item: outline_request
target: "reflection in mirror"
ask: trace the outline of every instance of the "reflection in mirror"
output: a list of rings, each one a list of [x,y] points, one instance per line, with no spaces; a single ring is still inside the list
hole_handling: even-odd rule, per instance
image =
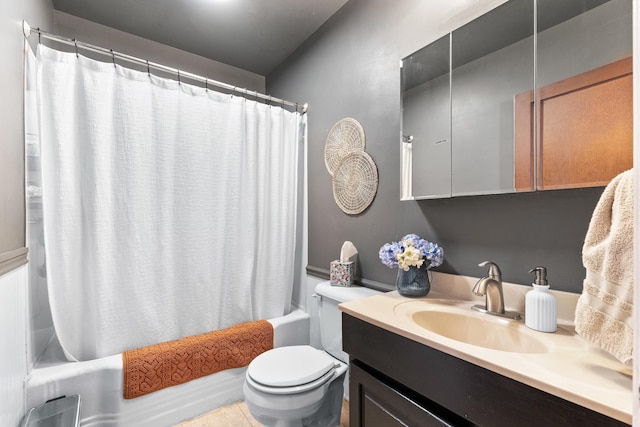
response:
[[[514,100],[515,95],[533,89],[534,81],[534,2],[530,0],[511,0],[453,32],[452,39],[452,196],[505,193],[516,191],[514,160]],[[520,186],[517,191],[533,191],[532,179],[529,185]]]
[[[451,172],[450,83],[449,72],[450,36],[447,35],[413,54],[402,61],[401,81],[402,104],[403,166],[403,198],[430,198],[451,197]]]
[[[510,0],[402,61],[403,131],[402,199],[415,199],[596,186],[605,186],[614,176],[633,166],[632,143],[633,126],[632,87],[632,0]]]
[[[537,73],[537,181],[538,190],[546,189],[603,186],[619,173],[632,167],[632,76],[631,72],[632,38],[632,0],[538,0]]]

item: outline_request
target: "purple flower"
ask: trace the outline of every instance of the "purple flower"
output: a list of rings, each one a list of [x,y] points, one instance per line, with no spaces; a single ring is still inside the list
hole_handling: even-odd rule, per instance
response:
[[[379,252],[379,256],[381,260],[384,264],[390,268],[394,268],[398,266],[397,255],[403,252],[403,248],[396,242],[390,243],[392,244],[387,243],[380,248]]]
[[[400,267],[407,270],[410,266],[421,266],[425,259],[430,262],[428,268],[436,267],[442,264],[444,255],[443,249],[436,244],[420,238],[417,234],[409,234],[403,237],[401,241],[384,244],[380,249],[379,256],[383,264],[391,268]],[[420,255],[416,257],[416,250]]]

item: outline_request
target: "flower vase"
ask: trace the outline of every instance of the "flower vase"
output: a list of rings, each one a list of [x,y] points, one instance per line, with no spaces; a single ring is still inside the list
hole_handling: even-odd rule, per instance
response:
[[[421,267],[411,266],[407,272],[399,267],[396,282],[396,287],[400,295],[408,297],[425,297],[429,292],[431,287],[427,271],[430,264],[428,262],[424,262]]]

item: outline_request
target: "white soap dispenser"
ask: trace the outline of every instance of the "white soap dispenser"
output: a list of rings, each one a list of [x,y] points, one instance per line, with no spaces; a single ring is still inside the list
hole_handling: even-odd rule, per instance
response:
[[[526,294],[525,303],[525,322],[526,326],[537,331],[548,332],[555,332],[557,328],[557,303],[555,297],[549,292],[549,288],[546,276],[546,268],[539,266],[529,270],[530,274],[535,272],[535,280],[532,285],[533,289]]]

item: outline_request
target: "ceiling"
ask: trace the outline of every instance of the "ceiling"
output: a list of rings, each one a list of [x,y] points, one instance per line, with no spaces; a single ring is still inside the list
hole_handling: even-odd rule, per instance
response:
[[[345,4],[347,0],[111,0],[53,0],[54,9],[60,11],[230,65],[262,75],[267,76],[330,17]]]

